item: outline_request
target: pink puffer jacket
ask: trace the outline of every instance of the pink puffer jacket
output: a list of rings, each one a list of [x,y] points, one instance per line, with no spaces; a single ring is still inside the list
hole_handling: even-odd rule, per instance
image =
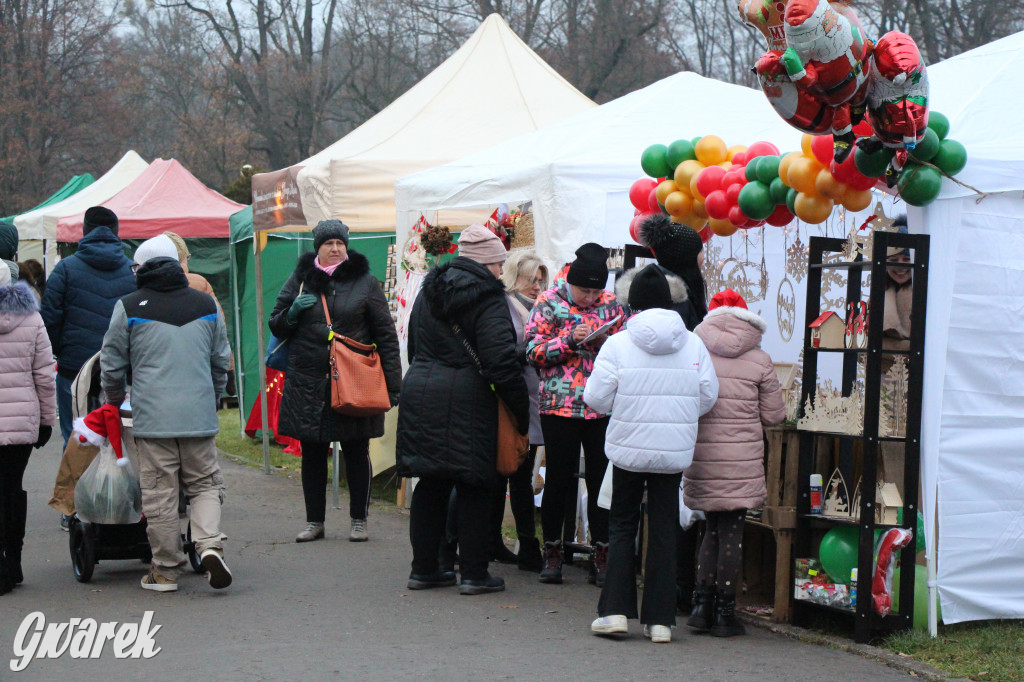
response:
[[[36,298],[27,285],[20,284],[0,286],[0,446],[33,443],[37,441],[40,424],[54,425],[56,414],[55,387],[55,364],[50,343],[43,321],[38,312],[39,306]]]
[[[719,397],[714,407],[700,419],[697,442],[692,464],[684,473],[684,497],[689,508],[708,512],[755,508],[763,504],[766,498],[762,424],[775,425],[786,417],[780,387],[770,356],[759,347],[766,325],[762,318],[743,308],[723,306],[713,309],[695,331],[710,352],[719,383]]]

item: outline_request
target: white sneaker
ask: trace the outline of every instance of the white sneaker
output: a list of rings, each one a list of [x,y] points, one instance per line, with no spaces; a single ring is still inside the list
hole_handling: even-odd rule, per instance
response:
[[[202,566],[206,570],[209,583],[214,589],[222,589],[228,587],[232,581],[232,575],[225,562],[221,550],[211,548],[203,551],[201,554],[200,562]]]
[[[592,622],[591,629],[594,634],[603,635],[626,634],[628,631],[627,618],[623,615],[612,615],[598,618]]]
[[[666,643],[671,641],[671,628],[663,625],[643,625],[643,635],[655,643]]]

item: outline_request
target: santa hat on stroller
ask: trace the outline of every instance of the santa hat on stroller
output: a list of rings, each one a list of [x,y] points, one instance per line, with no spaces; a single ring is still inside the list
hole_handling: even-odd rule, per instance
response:
[[[116,455],[118,466],[127,466],[128,460],[122,456],[121,420],[117,406],[106,404],[83,417],[79,417],[74,421],[73,428],[78,437],[80,443],[88,443],[97,447],[101,447],[105,441],[109,441]]]

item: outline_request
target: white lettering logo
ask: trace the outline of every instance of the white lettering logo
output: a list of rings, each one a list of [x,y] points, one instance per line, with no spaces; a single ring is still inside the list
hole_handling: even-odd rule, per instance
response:
[[[163,625],[152,626],[153,611],[145,611],[141,624],[109,622],[98,623],[93,619],[71,618],[69,622],[46,624],[44,613],[38,611],[30,614],[23,620],[16,634],[13,650],[15,657],[10,662],[10,670],[17,672],[25,670],[33,658],[45,658],[56,659],[67,653],[74,659],[99,659],[108,640],[112,642],[115,658],[152,658],[162,650],[155,645],[154,637]]]

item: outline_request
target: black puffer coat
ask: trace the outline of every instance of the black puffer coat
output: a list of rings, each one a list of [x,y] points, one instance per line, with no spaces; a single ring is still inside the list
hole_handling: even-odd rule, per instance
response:
[[[384,434],[384,416],[354,417],[336,414],[331,408],[330,403],[328,328],[321,301],[301,313],[295,326],[288,325],[287,314],[303,283],[302,292],[318,296],[325,294],[335,332],[363,343],[376,343],[392,404],[397,404],[401,385],[401,363],[397,333],[379,281],[370,273],[368,260],[361,254],[350,250],[346,261],[330,276],[314,266],[315,252],[300,255],[297,267],[283,287],[274,306],[269,325],[275,336],[282,339],[290,338],[288,369],[286,373],[279,418],[279,433],[300,440],[327,442],[379,437]]]
[[[484,266],[461,256],[427,274],[410,316],[408,346],[410,364],[403,387],[397,437],[398,475],[452,479],[475,485],[489,485],[496,479],[497,403],[490,384],[506,402],[526,434],[529,422],[529,399],[521,365],[516,352],[516,336],[502,284]],[[452,329],[452,321],[459,325],[480,359],[487,380]]]

